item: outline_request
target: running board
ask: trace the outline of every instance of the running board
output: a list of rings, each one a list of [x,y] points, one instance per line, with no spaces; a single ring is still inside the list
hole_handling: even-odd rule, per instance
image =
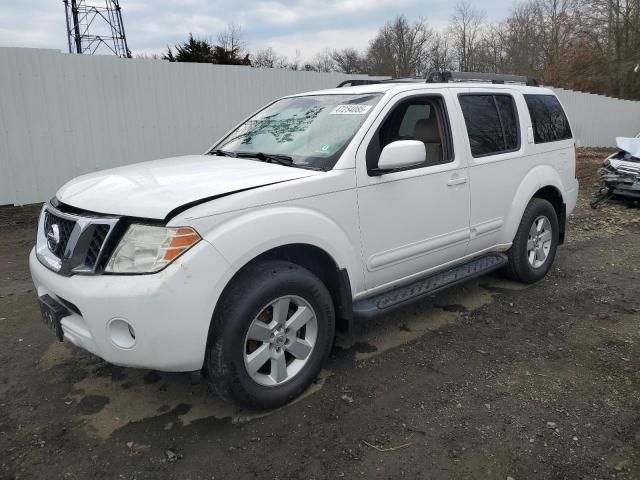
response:
[[[490,253],[423,278],[410,284],[398,287],[386,292],[355,302],[353,306],[354,317],[368,319],[383,314],[450,287],[484,275],[505,265],[508,260],[506,255],[501,253]]]

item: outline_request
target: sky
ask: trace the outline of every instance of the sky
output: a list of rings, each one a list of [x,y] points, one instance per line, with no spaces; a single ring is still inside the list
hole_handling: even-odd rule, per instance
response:
[[[423,16],[432,27],[441,27],[448,24],[455,1],[438,0],[260,0],[120,0],[128,43],[134,55],[166,52],[166,47],[186,40],[189,33],[212,40],[231,22],[242,27],[244,41],[251,52],[270,46],[280,54],[293,58],[299,50],[302,60],[308,60],[325,48],[335,49],[353,47],[363,51],[379,27],[399,14],[405,14],[411,21]],[[68,51],[63,0],[0,0],[0,46],[47,48]],[[474,2],[474,6],[485,11],[489,21],[505,17],[513,0],[483,0]],[[87,0],[88,3],[103,4],[103,0]]]

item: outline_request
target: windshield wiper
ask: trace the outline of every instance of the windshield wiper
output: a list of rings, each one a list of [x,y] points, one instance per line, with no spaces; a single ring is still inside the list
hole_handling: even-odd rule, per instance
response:
[[[323,168],[305,164],[298,164],[294,163],[293,158],[287,155],[279,154],[266,154],[262,152],[233,152],[221,150],[215,150],[208,153],[213,154],[241,158],[254,158],[263,162],[298,168],[320,171],[327,171]]]
[[[233,157],[237,157],[237,154],[234,152],[226,151],[221,149],[217,149],[209,152],[210,155],[224,156]]]
[[[255,152],[257,153],[249,152],[238,152],[236,155],[241,158],[255,158],[259,160],[264,162],[277,164],[287,166],[295,166],[292,157],[286,155],[276,154],[266,154],[262,152]]]

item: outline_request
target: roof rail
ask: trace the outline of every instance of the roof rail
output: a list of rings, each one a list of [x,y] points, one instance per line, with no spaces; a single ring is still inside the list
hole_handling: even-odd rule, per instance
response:
[[[356,79],[350,79],[352,80],[347,80],[342,82],[338,84],[336,88],[340,88],[354,86],[366,85],[373,84],[377,84],[382,82],[378,80]]]
[[[393,83],[424,83],[425,79],[424,77],[404,77],[402,78],[389,78],[381,80],[356,79],[348,80],[341,82],[336,88],[364,85],[376,84]]]
[[[528,86],[540,86],[536,78],[518,75],[470,72],[432,71],[426,76],[426,83],[444,83],[460,81],[475,82],[489,82],[494,84],[515,83],[524,84]]]

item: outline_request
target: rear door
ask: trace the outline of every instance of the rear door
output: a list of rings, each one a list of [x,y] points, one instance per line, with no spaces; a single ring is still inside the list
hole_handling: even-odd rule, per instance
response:
[[[507,88],[492,90],[467,88],[453,90],[459,107],[460,122],[464,129],[465,143],[465,152],[470,160],[470,240],[467,252],[470,255],[490,249],[500,243],[502,230],[510,210],[515,193],[528,168],[528,162],[523,155],[524,136],[527,129],[519,122],[519,113],[525,106],[521,95]]]

